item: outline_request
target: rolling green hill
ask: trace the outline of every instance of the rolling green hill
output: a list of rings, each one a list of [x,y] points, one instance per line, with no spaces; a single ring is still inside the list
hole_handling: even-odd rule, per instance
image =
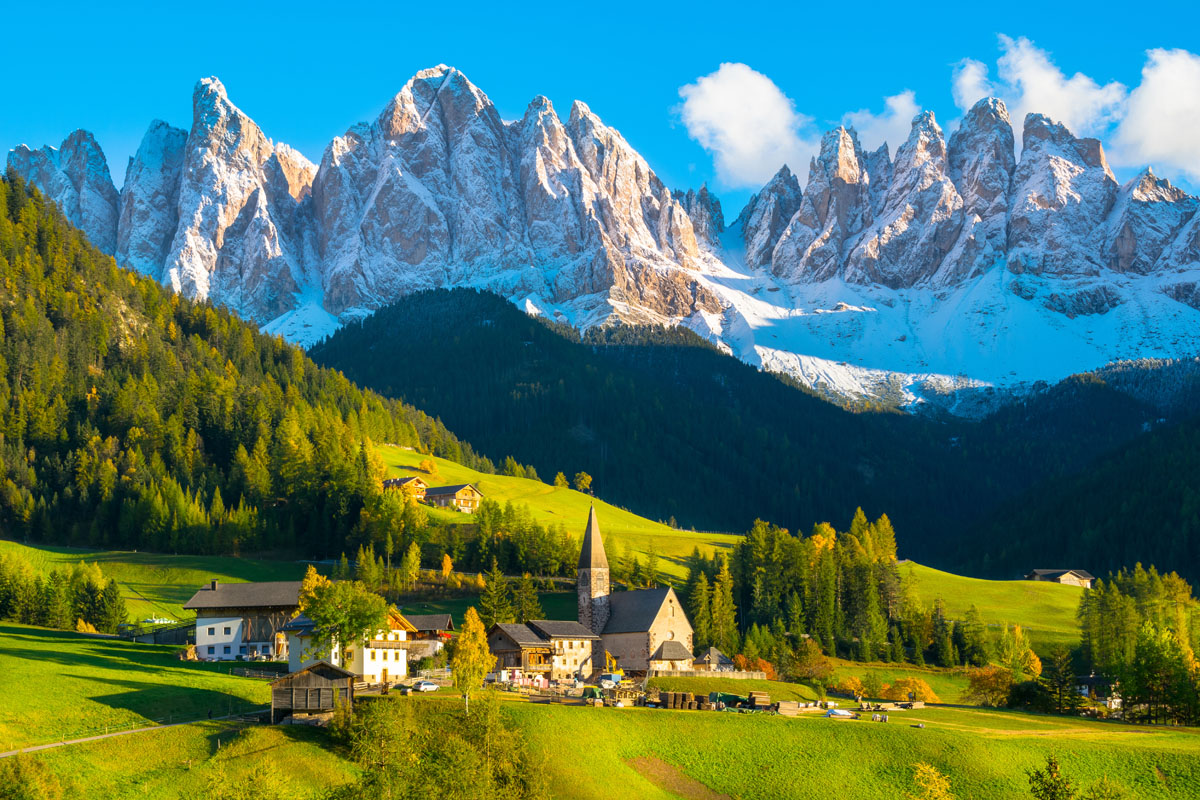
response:
[[[29,546],[0,539],[0,553],[10,552],[26,560],[39,572],[46,573],[53,569],[67,570],[80,561],[99,564],[106,577],[118,580],[132,622],[153,616],[180,619],[193,616],[181,608],[199,588],[213,579],[228,582],[299,580],[304,575],[305,565],[300,563],[217,556],[170,555],[132,551],[104,551],[48,545]]]
[[[739,537],[732,534],[688,532],[648,520],[631,512],[570,488],[560,488],[535,480],[484,473],[441,458],[433,458],[438,467],[435,475],[424,474],[417,466],[430,457],[413,450],[392,446],[377,448],[393,476],[419,475],[431,485],[474,484],[485,496],[502,504],[509,502],[527,505],[537,521],[543,524],[562,524],[579,541],[587,522],[589,506],[594,504],[609,557],[613,558],[621,554],[627,542],[643,560],[653,541],[661,560],[661,571],[672,578],[682,578],[686,571],[682,561],[698,546],[707,555],[715,549],[732,547]],[[470,515],[442,509],[430,509],[430,515],[447,522],[470,523]]]
[[[1079,587],[1022,580],[983,580],[953,574],[906,561],[900,568],[902,577],[911,582],[917,597],[928,607],[939,597],[943,600],[949,617],[960,620],[972,605],[976,607],[983,622],[992,627],[1019,624],[1028,632],[1035,650],[1043,654],[1049,647],[1060,643],[1073,647],[1079,644],[1079,626],[1076,615],[1083,590]]]

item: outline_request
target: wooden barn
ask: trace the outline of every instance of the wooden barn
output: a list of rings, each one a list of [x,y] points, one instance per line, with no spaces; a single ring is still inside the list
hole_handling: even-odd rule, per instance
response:
[[[283,718],[296,713],[313,714],[332,712],[341,699],[353,704],[355,674],[324,661],[318,661],[297,672],[291,673],[271,683],[271,724],[277,724]]]
[[[483,498],[483,494],[471,484],[434,487],[428,487],[424,494],[425,502],[438,508],[453,508],[461,512],[472,513],[478,508],[480,502]]]

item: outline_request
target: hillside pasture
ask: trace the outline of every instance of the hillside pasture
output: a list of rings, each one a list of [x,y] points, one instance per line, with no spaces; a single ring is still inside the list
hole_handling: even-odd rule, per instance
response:
[[[905,581],[911,584],[917,598],[929,609],[939,597],[944,602],[948,617],[961,620],[973,604],[984,622],[996,635],[1002,625],[1020,624],[1026,631],[1036,652],[1043,657],[1051,647],[1060,644],[1075,648],[1079,643],[1079,626],[1076,615],[1083,588],[1053,583],[1019,580],[986,580],[960,576],[908,561],[900,565],[900,574]]]
[[[740,537],[734,534],[695,532],[676,529],[647,519],[571,488],[561,488],[535,480],[482,473],[453,462],[399,447],[385,445],[378,448],[391,477],[419,476],[431,486],[472,483],[485,497],[502,504],[527,505],[534,518],[543,525],[563,525],[577,540],[581,537],[588,518],[589,506],[594,504],[610,561],[620,556],[626,544],[644,561],[652,541],[658,552],[662,572],[670,578],[681,579],[686,575],[685,559],[697,548],[709,555],[715,550],[731,548]],[[470,515],[444,509],[429,509],[431,517],[450,522],[465,523],[471,520]],[[429,475],[419,468],[420,463],[428,459],[436,463],[436,472]]]
[[[129,551],[107,551],[48,545],[28,545],[0,539],[0,553],[8,552],[26,559],[35,570],[44,574],[53,569],[68,571],[80,561],[99,564],[105,576],[117,580],[125,599],[131,622],[152,617],[183,619],[195,616],[181,608],[195,592],[213,579],[228,582],[299,580],[304,576],[305,563],[261,560],[237,557],[178,555]]]
[[[176,656],[177,647],[138,644],[111,638],[4,623],[0,625],[0,723],[0,752],[63,738],[76,738],[105,732],[109,728],[206,717],[209,711],[218,717],[270,702],[267,681],[230,676],[230,664],[180,661]]]

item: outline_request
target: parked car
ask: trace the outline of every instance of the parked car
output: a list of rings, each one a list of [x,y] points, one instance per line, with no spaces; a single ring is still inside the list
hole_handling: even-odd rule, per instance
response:
[[[422,680],[413,685],[413,690],[421,692],[428,692],[437,691],[439,688],[438,684],[427,680]]]

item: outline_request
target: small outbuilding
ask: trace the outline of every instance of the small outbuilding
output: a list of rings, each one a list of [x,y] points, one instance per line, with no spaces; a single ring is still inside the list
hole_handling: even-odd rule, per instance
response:
[[[417,476],[408,476],[385,479],[382,484],[384,489],[394,489],[399,490],[419,500],[424,499],[428,484],[421,478]]]
[[[298,713],[313,714],[332,712],[341,700],[353,704],[355,674],[325,661],[317,661],[297,672],[291,673],[271,683],[271,723],[276,724],[284,717]]]
[[[735,666],[732,660],[715,647],[709,647],[694,660],[692,669],[700,671],[735,671]]]
[[[1028,580],[1054,582],[1059,584],[1080,586],[1084,588],[1091,588],[1094,578],[1091,574],[1084,570],[1074,569],[1035,569],[1024,577]]]

